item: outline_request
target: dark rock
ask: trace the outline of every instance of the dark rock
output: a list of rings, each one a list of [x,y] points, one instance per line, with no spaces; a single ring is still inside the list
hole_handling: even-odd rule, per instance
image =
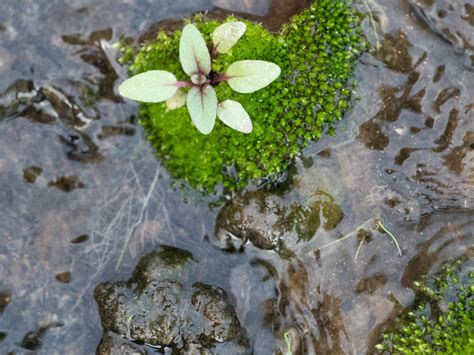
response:
[[[12,295],[11,291],[7,290],[0,292],[0,315],[2,314],[11,301],[12,297]]]
[[[54,181],[50,181],[47,186],[54,187],[55,187],[65,192],[70,192],[76,189],[85,187],[85,184],[76,176],[63,176]]]
[[[45,332],[41,329],[42,330],[28,332],[24,337],[20,345],[22,348],[33,351],[38,349],[41,345],[42,337],[44,333]]]
[[[247,341],[245,333],[228,298],[222,289],[196,281],[198,264],[191,253],[170,247],[163,247],[153,252],[142,258],[129,280],[125,282],[106,282],[97,286],[94,295],[99,307],[100,316],[105,333],[110,332],[127,338],[135,342],[156,347],[167,347],[180,352],[196,349],[220,349],[217,353],[238,353],[244,351]],[[105,337],[102,343],[109,341]]]
[[[71,273],[67,271],[66,272],[62,272],[55,275],[55,279],[60,282],[63,283],[70,283],[71,279]]]
[[[52,328],[62,327],[64,324],[55,322],[44,325],[41,325],[37,330],[27,332],[21,341],[20,346],[24,349],[34,351],[39,350],[42,344],[43,338],[47,331]]]
[[[32,166],[25,168],[23,171],[23,177],[25,181],[29,183],[33,183],[35,182],[37,177],[42,174],[43,170],[43,169],[37,166]]]
[[[85,242],[89,240],[89,235],[85,234],[83,234],[71,240],[71,244],[80,244]]]

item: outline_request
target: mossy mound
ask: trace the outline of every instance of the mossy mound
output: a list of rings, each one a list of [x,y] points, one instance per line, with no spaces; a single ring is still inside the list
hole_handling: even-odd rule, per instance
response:
[[[375,347],[383,353],[424,354],[474,354],[474,271],[462,271],[460,261],[452,265],[447,265],[435,278],[414,283],[418,293],[418,298],[414,307],[403,316],[397,320],[395,326],[384,334],[384,341]]]
[[[212,191],[220,183],[229,188],[241,188],[251,180],[276,175],[287,168],[290,161],[312,140],[318,139],[324,131],[333,131],[333,121],[341,119],[348,104],[351,92],[349,80],[353,76],[354,63],[364,46],[359,29],[359,19],[347,0],[321,0],[293,18],[282,30],[280,35],[273,35],[259,25],[245,21],[248,30],[229,53],[217,57],[212,64],[213,72],[222,72],[233,62],[247,59],[272,61],[281,67],[283,73],[278,80],[266,88],[251,94],[240,94],[232,91],[225,82],[215,87],[219,101],[230,99],[240,102],[251,117],[254,128],[252,133],[247,135],[234,131],[219,121],[210,135],[202,135],[195,128],[185,107],[171,111],[167,110],[165,104],[143,104],[140,111],[141,123],[145,126],[147,134],[163,163],[174,177],[188,182],[192,187]],[[149,70],[161,69],[174,73],[179,81],[188,79],[180,66],[178,49],[181,30],[170,35],[160,31],[155,42],[145,45],[136,56],[130,69],[133,75]],[[202,16],[196,16],[193,21],[209,43],[212,31],[222,23],[212,20],[208,21]],[[236,20],[228,17],[227,21]]]

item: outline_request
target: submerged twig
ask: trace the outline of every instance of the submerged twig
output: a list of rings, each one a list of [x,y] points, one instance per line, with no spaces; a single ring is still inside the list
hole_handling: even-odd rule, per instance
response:
[[[343,241],[353,236],[357,231],[358,230],[356,230],[343,237],[329,243],[323,246],[318,248],[318,250],[321,250],[330,247]]]
[[[131,228],[129,228],[129,221],[127,221],[127,233],[120,255],[116,264],[116,270],[118,269],[121,263],[126,250],[128,246],[130,240],[136,229],[142,224],[144,220],[144,216],[147,209],[153,193],[159,179],[160,170],[161,169],[157,168],[152,183],[151,183],[147,194],[144,198],[142,202],[142,206],[138,217],[135,222]],[[131,213],[130,211],[129,216],[130,220]]]
[[[330,247],[343,241],[357,234],[357,232],[363,228],[369,223],[374,220],[371,218],[363,223],[363,224],[359,226],[351,232],[348,234],[342,237],[323,246],[316,249],[319,250],[324,249]]]
[[[379,220],[377,224],[393,241],[395,244],[399,254],[399,256],[402,256],[402,252],[396,237],[386,228],[382,222],[382,221]]]
[[[96,218],[92,220],[90,228],[90,242],[88,247],[85,251],[83,262],[91,266],[93,270],[88,277],[87,285],[79,292],[75,307],[81,302],[83,296],[107,266],[115,260],[115,268],[119,268],[125,257],[135,247],[145,247],[146,231],[145,222],[161,220],[164,214],[161,208],[164,203],[162,192],[159,188],[160,167],[157,163],[156,166],[149,164],[137,169],[134,163],[137,159],[133,159],[129,166],[125,168],[123,177],[119,179],[117,186],[105,197],[105,201],[98,209]],[[142,182],[147,181],[146,187]],[[146,176],[150,179],[148,184]],[[134,158],[138,158],[135,154]]]
[[[362,247],[365,241],[365,235],[360,242],[358,247],[354,258],[354,261],[355,263],[358,257]]]
[[[369,223],[375,220],[373,217],[358,227],[348,234],[321,247],[317,248],[317,250],[321,250],[335,245],[355,235]],[[396,246],[399,256],[402,256],[402,252],[399,244],[397,239],[392,232],[390,232],[380,219],[376,218],[376,226],[380,228],[392,239]],[[360,251],[365,241],[364,237],[359,244],[354,258],[354,262],[356,261],[360,253]]]
[[[292,346],[290,337],[288,332],[285,332],[284,334],[284,338],[287,348],[287,355],[292,355]]]

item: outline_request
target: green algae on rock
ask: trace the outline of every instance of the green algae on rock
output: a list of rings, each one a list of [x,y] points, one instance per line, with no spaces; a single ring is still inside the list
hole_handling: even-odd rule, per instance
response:
[[[228,247],[242,245],[248,241],[258,248],[275,250],[282,255],[289,255],[297,249],[297,245],[309,242],[315,237],[320,230],[331,231],[337,227],[344,217],[343,205],[344,191],[335,178],[325,166],[312,167],[311,174],[305,175],[290,176],[292,189],[276,191],[269,191],[265,189],[258,189],[254,191],[245,190],[236,194],[220,211],[217,217],[215,228],[216,238],[224,242]],[[234,237],[238,238],[241,242],[234,244]]]
[[[241,134],[218,122],[210,135],[200,135],[192,124],[187,110],[183,108],[169,111],[164,103],[141,105],[140,116],[148,137],[163,163],[174,177],[186,181],[195,188],[211,191],[220,183],[229,188],[239,188],[245,186],[248,181],[276,175],[286,169],[291,160],[312,140],[318,139],[324,131],[333,132],[333,121],[340,120],[348,106],[351,92],[349,81],[353,73],[354,63],[364,46],[359,29],[359,19],[348,1],[320,0],[294,18],[285,26],[277,37],[259,25],[246,21],[247,31],[239,41],[228,53],[219,55],[213,62],[211,75],[225,70],[231,63],[241,60],[262,60],[276,63],[283,70],[280,78],[268,87],[252,94],[240,94],[231,90],[227,83],[221,83],[215,87],[219,101],[231,99],[240,102],[252,119],[254,130],[250,135]],[[179,63],[179,40],[182,32],[177,30],[174,34],[158,33],[156,41],[143,46],[130,68],[133,74],[159,69],[175,73],[178,80],[187,79]],[[222,22],[207,20],[202,15],[193,17],[193,21],[208,43],[212,33]],[[225,21],[236,21],[231,16]],[[124,59],[131,59],[126,52]]]
[[[457,261],[452,265],[445,265],[439,274],[432,278],[414,283],[418,296],[414,307],[396,320],[394,327],[385,333],[383,342],[375,346],[381,353],[426,354],[474,354],[474,273],[461,266],[461,262]]]

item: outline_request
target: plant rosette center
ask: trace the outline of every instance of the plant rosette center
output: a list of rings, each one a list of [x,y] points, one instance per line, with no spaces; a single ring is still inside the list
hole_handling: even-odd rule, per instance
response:
[[[193,74],[191,78],[192,83],[196,85],[202,85],[208,82],[208,81],[207,77],[203,74]]]

